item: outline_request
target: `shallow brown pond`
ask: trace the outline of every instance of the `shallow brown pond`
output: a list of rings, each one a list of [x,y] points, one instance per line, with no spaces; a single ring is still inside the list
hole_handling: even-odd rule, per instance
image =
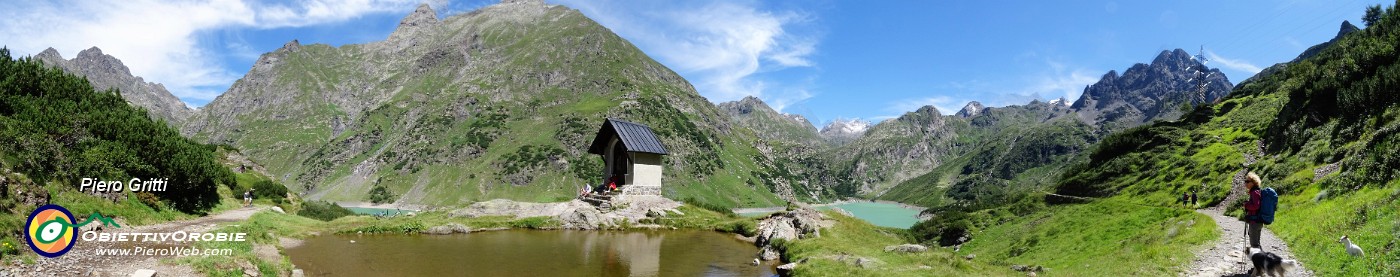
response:
[[[732,235],[706,231],[550,231],[511,230],[440,236],[426,235],[327,235],[308,239],[300,246],[286,251],[297,268],[303,269],[308,276],[773,276],[773,264],[754,266],[750,264],[758,250],[749,243],[737,240]]]

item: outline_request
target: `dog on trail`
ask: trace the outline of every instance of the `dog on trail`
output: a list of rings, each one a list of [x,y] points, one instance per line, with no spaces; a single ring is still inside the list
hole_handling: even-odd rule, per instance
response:
[[[1344,235],[1338,241],[1343,244],[1347,253],[1354,257],[1364,257],[1365,255],[1363,250],[1358,246],[1350,241],[1348,236]]]
[[[1285,259],[1273,253],[1265,252],[1258,248],[1249,248],[1247,252],[1249,253],[1249,257],[1254,267],[1250,272],[1249,276],[1263,276],[1267,273],[1269,276],[1276,277],[1284,276],[1287,271],[1298,267],[1302,264],[1297,261],[1289,259]]]

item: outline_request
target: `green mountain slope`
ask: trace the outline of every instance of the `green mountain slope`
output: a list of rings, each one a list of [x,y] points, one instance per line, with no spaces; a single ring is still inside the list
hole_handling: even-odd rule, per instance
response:
[[[601,159],[585,150],[604,118],[614,117],[650,125],[672,154],[665,157],[665,195],[677,199],[691,198],[726,206],[781,206],[774,179],[784,177],[769,170],[754,132],[734,128],[729,116],[697,94],[689,83],[615,34],[573,9],[534,1],[509,1],[441,20],[425,5],[404,19],[386,41],[338,47],[299,44],[295,41],[262,57],[247,76],[185,123],[184,132],[198,139],[237,146],[294,189],[310,193],[313,198],[363,202],[370,191],[381,186],[401,202],[450,205],[496,198],[549,202],[572,198],[580,185],[601,183]]]
[[[1400,67],[1396,52],[1400,42],[1400,11],[1387,7],[1381,19],[1362,31],[1340,32],[1338,38],[1316,50],[1315,54],[1244,83],[1221,103],[1199,107],[1182,121],[1148,125],[1111,136],[1093,150],[1089,160],[1066,171],[1057,191],[1062,194],[1093,196],[1117,195],[1156,205],[1170,203],[1183,191],[1198,190],[1207,203],[1219,203],[1237,210],[1238,202],[1223,203],[1232,188],[1238,189],[1238,177],[1250,170],[1262,175],[1265,186],[1276,188],[1282,194],[1278,217],[1269,228],[1285,240],[1309,269],[1326,276],[1392,276],[1400,273],[1400,254],[1393,250],[1400,242],[1400,180],[1400,159],[1394,153],[1400,153],[1400,119],[1400,97],[1393,89],[1400,86]],[[1345,234],[1367,251],[1367,258],[1350,258],[1336,240]]]

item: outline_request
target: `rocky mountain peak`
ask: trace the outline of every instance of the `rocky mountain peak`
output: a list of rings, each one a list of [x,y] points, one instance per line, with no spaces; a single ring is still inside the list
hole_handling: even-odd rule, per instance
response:
[[[1202,72],[1203,65],[1181,48],[1169,51],[1163,51],[1158,54],[1151,64],[1136,64],[1120,75],[1112,70],[1099,81],[1087,87],[1081,97],[1071,106],[1085,122],[1111,129],[1127,126],[1135,126],[1155,120],[1173,120],[1181,114],[1180,107],[1184,104],[1215,101],[1229,93],[1233,87],[1229,80],[1217,69],[1207,68]],[[1203,73],[1207,74],[1205,95],[1197,95],[1199,77]]]
[[[428,4],[424,3],[419,5],[414,11],[402,19],[398,27],[390,36],[388,40],[389,45],[393,45],[395,49],[403,49],[412,46],[417,45],[418,40],[415,38],[421,33],[432,33],[431,29],[434,29],[441,24],[435,12]]]
[[[1179,48],[1172,50],[1164,50],[1153,60],[1152,64],[1153,66],[1194,61],[1193,56],[1184,50]]]
[[[192,110],[172,94],[161,84],[146,82],[143,78],[131,75],[130,71],[120,60],[113,56],[105,54],[100,48],[93,47],[79,52],[77,56],[70,60],[65,60],[57,50],[53,48],[46,49],[32,58],[42,61],[47,65],[59,68],[69,73],[87,78],[93,87],[98,90],[117,89],[124,100],[133,105],[145,108],[152,118],[162,119],[171,124],[177,124],[192,114]]]
[[[840,119],[838,118],[827,124],[819,133],[824,137],[830,138],[849,137],[858,137],[864,133],[871,125],[870,122],[858,119]]]
[[[967,118],[976,116],[982,114],[986,108],[986,107],[977,101],[972,101],[968,103],[958,112],[955,115],[960,117]]]
[[[49,47],[44,50],[38,54],[34,56],[36,59],[45,60],[51,58],[62,59],[61,55],[55,48]]]
[[[1358,31],[1361,29],[1346,20],[1345,19],[1341,24],[1341,27],[1338,33],[1335,37],[1342,37],[1353,32]]]
[[[543,5],[546,3],[542,0],[502,0],[501,3],[504,4],[525,4],[530,5],[528,4],[539,5]]]
[[[295,52],[299,51],[301,46],[298,40],[297,39],[293,39],[293,40],[289,42],[284,44],[280,49],[289,52]]]
[[[130,70],[118,59],[112,56],[104,54],[100,48],[95,46],[79,52],[74,62],[89,68],[111,72],[117,74],[131,75]]]
[[[440,22],[435,12],[428,4],[424,3],[417,6],[416,10],[401,20],[398,28],[401,30],[405,28],[412,28],[420,26],[428,26],[435,25]]]
[[[942,116],[941,112],[935,107],[931,105],[926,105],[915,111],[916,114],[926,116]]]
[[[1068,107],[1071,105],[1070,104],[1066,98],[1062,97],[1055,99],[1049,101],[1049,104],[1053,106],[1064,107]]]
[[[734,116],[745,116],[757,112],[762,112],[774,114],[778,113],[774,110],[763,101],[753,96],[748,96],[737,101],[725,102],[717,105],[720,109],[726,111]]]
[[[748,96],[739,100],[721,103],[715,106],[722,112],[729,115],[731,120],[736,124],[755,131],[758,136],[767,140],[790,142],[808,145],[812,145],[820,140],[817,128],[801,115],[781,113],[772,108],[759,98],[752,96]]]

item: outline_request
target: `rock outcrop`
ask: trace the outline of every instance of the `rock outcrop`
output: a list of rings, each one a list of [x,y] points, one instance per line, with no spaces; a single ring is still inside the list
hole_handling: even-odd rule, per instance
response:
[[[681,204],[664,198],[638,196],[614,199],[613,209],[600,210],[592,205],[580,200],[556,203],[533,203],[499,199],[474,203],[464,208],[449,212],[449,216],[458,217],[507,216],[518,218],[539,217],[551,217],[561,224],[560,228],[569,229],[591,230],[611,228],[622,222],[639,223],[643,219],[665,216],[671,214],[684,214],[676,210]]]
[[[800,208],[800,209],[774,214],[759,220],[755,240],[755,245],[760,247],[758,257],[764,260],[774,260],[780,258],[777,250],[772,247],[776,240],[789,241],[820,236],[820,229],[833,226],[834,222],[817,210],[809,208]]]
[[[928,250],[927,246],[916,244],[905,244],[901,245],[897,245],[889,246],[885,247],[884,251],[888,252],[909,253],[915,253],[924,252]]]
[[[960,111],[955,114],[956,116],[964,118],[974,117],[983,113],[987,108],[979,102],[975,101],[971,101],[964,106]]]

